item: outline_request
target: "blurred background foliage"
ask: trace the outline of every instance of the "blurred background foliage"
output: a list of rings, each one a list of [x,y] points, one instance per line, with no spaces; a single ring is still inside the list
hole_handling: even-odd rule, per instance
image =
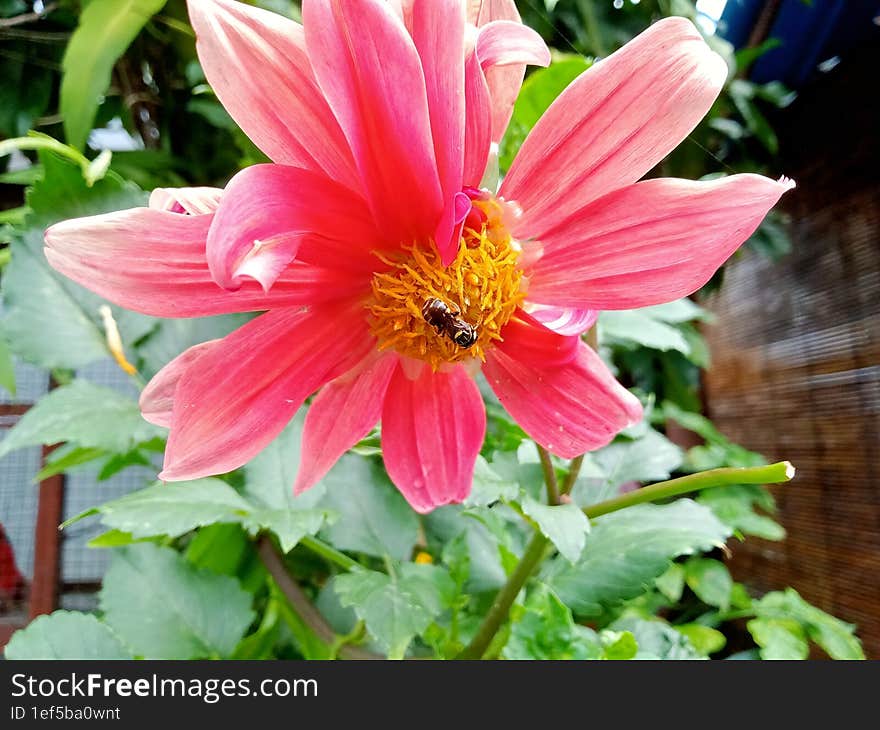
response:
[[[362,646],[385,655],[454,656],[469,639],[522,552],[528,531],[523,513],[552,540],[558,552],[514,609],[511,622],[489,654],[506,658],[804,658],[817,646],[836,659],[862,656],[853,628],[807,604],[791,589],[756,598],[728,572],[721,547],[729,536],[783,540],[771,493],[759,486],[720,487],[691,500],[634,508],[589,522],[540,503],[542,473],[534,447],[484,387],[490,425],[469,501],[419,519],[392,488],[378,460],[379,434],[371,434],[314,490],[294,500],[289,490],[297,465],[302,413],[267,451],[235,474],[171,487],[151,486],[80,515],[99,519],[107,531],[92,545],[117,550],[100,595],[99,616],[60,612],[35,622],[12,640],[7,656],[32,657],[53,637],[70,656],[88,649],[99,656],[272,658],[337,656]],[[0,384],[14,392],[14,360],[49,368],[58,385],[0,441],[0,456],[27,445],[62,443],[38,476],[90,468],[99,482],[133,465],[154,466],[161,458],[166,433],[141,421],[135,397],[78,379],[76,369],[110,355],[100,299],[50,270],[42,253],[42,230],[55,221],[143,204],[154,186],[222,185],[240,168],[266,159],[230,118],[205,82],[183,0],[0,0],[0,191],[0,229],[3,303]],[[700,330],[712,317],[693,300],[600,316],[599,349],[621,380],[647,403],[647,419],[586,459],[572,491],[573,512],[645,483],[715,467],[761,465],[763,458],[732,443],[701,414],[700,371],[712,363]],[[663,15],[698,16],[689,0],[521,0],[523,20],[542,34],[555,53],[552,66],[529,74],[501,148],[502,172],[539,116],[576,76]],[[706,38],[729,64],[729,83],[705,120],[654,173],[696,179],[743,171],[774,175],[778,142],[767,112],[790,102],[792,94],[777,82],[757,86],[744,73],[769,44],[735,53],[721,38]],[[229,333],[248,315],[191,320],[161,320],[112,308],[139,386],[185,347]],[[258,558],[270,539],[320,615],[317,622]],[[790,247],[781,215],[773,213],[748,244],[769,257],[782,256]],[[253,0],[249,3],[299,19],[298,4],[285,0]],[[191,615],[183,628],[178,606],[187,605]],[[568,466],[559,460],[553,466],[564,480]],[[669,437],[686,430],[688,443]]]

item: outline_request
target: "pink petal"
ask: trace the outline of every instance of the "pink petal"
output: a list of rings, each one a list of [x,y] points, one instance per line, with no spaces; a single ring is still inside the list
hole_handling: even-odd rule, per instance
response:
[[[298,494],[310,488],[324,476],[342,455],[368,434],[380,419],[388,385],[398,364],[398,357],[393,354],[372,353],[358,366],[324,386],[313,401],[307,412],[302,439],[301,462],[293,491]]]
[[[243,465],[267,445],[285,426],[310,394],[351,367],[365,356],[375,342],[368,332],[360,303],[345,302],[331,305],[273,310],[253,320],[210,347],[180,376],[175,393],[170,432],[161,479],[170,481],[187,480],[230,471]]]
[[[488,381],[504,407],[529,436],[552,453],[565,458],[571,458],[606,445],[620,431],[642,419],[642,407],[638,400],[616,381],[599,356],[576,337],[565,338],[551,333],[535,321],[530,326],[521,324],[512,331],[510,325],[503,330],[504,341],[488,354],[483,370]],[[567,362],[561,362],[554,352],[567,348],[562,343],[549,347],[546,359],[540,359],[534,337],[548,346],[554,338],[573,341],[574,357]]]
[[[551,59],[549,50],[539,34],[527,26],[519,22],[507,20],[497,20],[487,24],[480,28],[476,44],[477,54],[484,72],[492,67],[519,64],[546,66],[550,64]]]
[[[139,401],[141,412],[145,420],[158,426],[167,427],[171,426],[175,392],[181,377],[204,354],[222,340],[211,340],[189,348],[164,366],[150,381],[142,392]]]
[[[492,120],[491,129],[491,141],[499,143],[506,130],[513,111],[513,107],[522,85],[526,68],[524,64],[499,66],[488,68],[485,72],[492,102],[491,107]],[[505,20],[520,23],[521,19],[514,0],[468,0],[468,20],[479,27],[484,26],[494,21]]]
[[[421,60],[426,86],[434,152],[444,204],[444,211],[435,235],[435,240],[444,263],[451,263],[458,251],[457,223],[455,219],[456,195],[460,194],[462,183],[465,125],[464,67],[465,55],[465,24],[464,7],[460,0],[414,0],[412,8],[412,37]]]
[[[416,379],[409,379],[401,367],[395,372],[387,393],[382,415],[382,441],[384,460],[389,476],[413,508],[423,513],[445,504],[461,502],[471,490],[474,465],[485,435],[486,419],[482,398],[476,385],[461,366],[455,366],[449,373],[433,372],[425,366]]]
[[[492,142],[493,110],[489,87],[475,50],[473,48],[467,57],[465,69],[466,117],[463,181],[466,186],[479,187],[485,172]]]
[[[418,52],[400,18],[385,0],[360,0],[354,3],[335,0],[303,0],[303,13],[307,43],[316,77],[350,144],[363,184],[363,189],[375,219],[386,239],[399,243],[433,236],[444,207],[434,151],[425,80]]]
[[[279,15],[230,0],[188,0],[190,19],[197,36],[197,51],[208,81],[225,108],[252,141],[275,162],[324,171],[330,177],[344,184],[357,185],[354,163],[345,137],[317,85],[306,51],[303,26]]]
[[[579,76],[553,103],[524,142],[500,190],[504,198],[517,201],[524,210],[519,237],[535,237],[597,198],[639,180],[679,144],[707,112],[720,91],[727,76],[727,67],[722,58],[710,50],[690,21],[678,16],[659,21],[620,49]]]
[[[149,207],[155,209],[178,213],[185,213],[193,215],[200,215],[212,213],[218,208],[223,189],[208,187],[191,187],[189,188],[157,188],[152,191],[149,201]]]
[[[368,210],[362,199],[348,189],[319,173],[282,165],[266,164],[249,167],[235,175],[227,186],[207,237],[207,260],[213,276],[218,285],[231,290],[239,288],[246,277],[257,280],[267,292],[297,253],[304,237],[310,235],[344,242],[351,249],[358,247],[366,252],[382,246]]]
[[[316,303],[369,290],[369,269],[353,270],[340,268],[347,262],[331,250],[327,256],[322,242],[304,242],[300,252],[302,260],[288,267],[269,295],[254,281],[246,281],[238,291],[230,292],[218,287],[211,277],[205,251],[206,240],[213,215],[185,215],[147,208],[135,208],[92,217],[68,220],[50,227],[45,234],[45,256],[54,268],[74,281],[107,299],[128,309],[159,317],[189,317],[264,310],[276,307]]]
[[[530,271],[529,300],[547,304],[598,309],[628,309],[668,302],[690,294],[702,287],[755,229],[784,192],[795,185],[789,180],[774,181],[758,175],[742,174],[705,182],[670,179],[646,180],[617,191],[577,211],[541,237],[545,252]]]
[[[595,310],[550,306],[530,303],[527,309],[530,315],[537,321],[558,334],[566,336],[579,335],[588,330],[594,325],[598,318],[599,312]]]

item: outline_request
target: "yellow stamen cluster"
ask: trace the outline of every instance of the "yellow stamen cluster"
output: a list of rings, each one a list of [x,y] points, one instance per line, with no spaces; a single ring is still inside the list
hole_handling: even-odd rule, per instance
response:
[[[522,273],[517,264],[519,249],[499,220],[491,216],[478,232],[466,227],[460,240],[458,255],[449,266],[443,267],[433,243],[409,245],[394,257],[376,253],[388,267],[386,271],[375,274],[372,281],[372,296],[368,304],[371,330],[377,339],[379,350],[391,348],[406,356],[427,362],[436,372],[445,363],[453,363],[476,359],[485,360],[485,352],[501,337],[500,332],[524,298],[520,288]],[[422,311],[426,301],[432,298],[439,299],[464,322],[476,328],[477,340],[470,348],[459,347],[447,333],[440,332],[425,319]]]

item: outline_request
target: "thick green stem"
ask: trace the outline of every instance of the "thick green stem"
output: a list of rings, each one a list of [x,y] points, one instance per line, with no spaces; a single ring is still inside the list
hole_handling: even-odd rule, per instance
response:
[[[469,660],[481,659],[491,643],[493,638],[507,618],[510,608],[523,586],[542,559],[549,540],[537,531],[528,546],[515,570],[497,596],[477,633],[467,647],[459,653],[456,659]]]
[[[720,468],[690,475],[654,484],[588,507],[583,510],[587,517],[594,518],[638,504],[657,501],[714,487],[737,484],[766,484],[786,482],[794,478],[795,470],[790,462],[785,461],[766,466],[745,468]]]

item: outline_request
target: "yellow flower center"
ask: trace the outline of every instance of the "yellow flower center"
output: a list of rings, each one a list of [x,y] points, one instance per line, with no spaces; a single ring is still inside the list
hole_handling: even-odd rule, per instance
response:
[[[367,305],[372,333],[376,336],[380,350],[392,348],[403,355],[426,362],[436,371],[444,364],[476,359],[485,360],[485,352],[502,337],[500,333],[525,296],[521,290],[522,272],[517,265],[520,249],[504,225],[504,202],[490,199],[473,201],[476,215],[469,216],[462,233],[457,256],[449,266],[444,267],[432,242],[405,246],[398,255],[375,254],[388,266],[387,270],[375,274],[372,281],[372,295]]]

